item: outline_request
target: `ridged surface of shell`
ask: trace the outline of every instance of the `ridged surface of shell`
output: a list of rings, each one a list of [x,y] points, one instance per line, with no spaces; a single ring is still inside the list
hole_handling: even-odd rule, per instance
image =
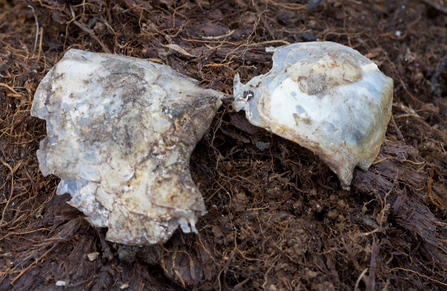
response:
[[[344,188],[348,188],[352,179],[354,168],[358,166],[366,171],[379,152],[391,114],[393,80],[381,73],[375,64],[353,49],[331,42],[311,42],[294,44],[276,49],[273,58],[273,68],[267,74],[255,77],[243,86],[236,77],[234,87],[235,100],[232,106],[237,110],[244,109],[248,120],[253,124],[293,141],[311,150],[323,159],[338,176]]]
[[[194,80],[184,77],[166,66],[139,59],[116,55],[92,53],[73,49],[67,52],[63,58],[44,78],[36,91],[31,114],[47,121],[47,137],[41,141],[40,148],[37,152],[41,170],[44,175],[54,174],[62,179],[57,190],[58,194],[68,193],[73,197],[69,203],[83,212],[95,227],[108,227],[107,239],[115,242],[137,245],[155,244],[166,241],[179,226],[185,232],[196,231],[195,226],[198,217],[206,212],[202,196],[191,178],[189,170],[189,159],[192,151],[209,126],[221,102],[222,93],[199,88]]]

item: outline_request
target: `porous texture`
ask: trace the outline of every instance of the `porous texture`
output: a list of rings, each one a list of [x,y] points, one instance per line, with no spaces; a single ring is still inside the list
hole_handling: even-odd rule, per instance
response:
[[[185,232],[196,231],[195,224],[198,218],[206,212],[202,196],[191,178],[189,170],[189,159],[192,151],[207,129],[221,103],[222,92],[202,89],[193,80],[178,74],[168,67],[147,61],[118,55],[93,53],[72,49],[54,67],[41,82],[35,94],[31,114],[47,121],[47,137],[41,141],[37,155],[43,175],[55,174],[62,179],[57,190],[58,194],[70,193],[72,197],[70,204],[83,212],[91,224],[98,227],[108,227],[107,240],[134,245],[144,245],[165,242],[179,226]]]
[[[244,109],[248,120],[253,124],[293,141],[311,150],[323,159],[338,176],[344,188],[348,188],[351,182],[355,165],[366,171],[378,154],[385,137],[385,132],[391,115],[393,80],[381,73],[375,64],[351,48],[331,42],[312,42],[308,43],[299,43],[277,48],[273,56],[273,69],[265,75],[256,76],[244,86],[236,76],[234,87],[235,100],[233,106],[237,111]]]

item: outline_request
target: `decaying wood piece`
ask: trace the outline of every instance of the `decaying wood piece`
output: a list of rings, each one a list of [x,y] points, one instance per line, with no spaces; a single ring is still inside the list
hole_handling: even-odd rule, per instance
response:
[[[106,239],[116,242],[141,245],[165,242],[179,226],[185,232],[196,232],[195,224],[198,217],[206,212],[202,196],[190,176],[189,167],[190,154],[207,129],[221,103],[222,93],[199,88],[196,81],[178,74],[169,67],[138,59],[116,55],[91,53],[72,49],[62,59],[44,78],[36,91],[31,114],[47,121],[47,137],[41,141],[40,148],[37,153],[43,175],[55,174],[62,179],[57,190],[57,194],[70,193],[72,197],[70,204],[84,212],[91,224],[98,227],[108,227]]]

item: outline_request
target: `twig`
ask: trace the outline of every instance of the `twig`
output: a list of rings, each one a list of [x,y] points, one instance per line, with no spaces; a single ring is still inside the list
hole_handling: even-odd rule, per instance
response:
[[[308,10],[307,5],[305,4],[284,3],[279,3],[272,0],[267,0],[264,2],[271,4],[275,5],[273,6],[278,6],[285,9],[292,10]]]
[[[8,85],[4,83],[0,83],[0,87],[4,87],[8,89],[14,93],[17,94],[17,91],[16,91]]]
[[[40,30],[40,34],[39,47],[37,62],[39,62],[42,49],[42,40],[43,30],[43,26]]]
[[[100,44],[103,49],[106,53],[111,53],[109,49],[105,46],[95,34],[94,32],[83,24],[75,20],[74,19],[73,23],[86,32]]]
[[[368,270],[368,268],[366,268],[360,275],[357,280],[356,282],[354,291],[358,291],[359,289],[359,284],[361,280]]]
[[[35,265],[37,265],[41,259],[42,259],[51,251],[57,246],[58,246],[58,243],[55,243],[51,248],[40,257],[37,259],[27,267],[21,271],[19,275],[18,275],[12,280],[10,284],[12,284],[20,278],[21,276]]]
[[[422,1],[436,9],[446,14],[447,14],[447,7],[444,7],[442,3],[444,2],[442,1],[426,0],[422,0]],[[437,3],[438,2],[440,3]]]
[[[36,32],[34,46],[33,51],[33,55],[35,52],[36,48],[38,39],[39,31],[39,25],[37,15],[36,16],[34,8],[30,5],[28,5],[29,9],[30,7],[32,11],[35,19],[36,25]]]
[[[399,267],[395,267],[395,268],[390,269],[390,272],[394,272],[400,270],[413,273],[419,276],[420,277],[422,277],[432,281],[438,284],[445,286],[447,286],[447,284],[440,281],[432,278],[426,275],[418,273],[419,272],[409,269],[407,269]]]
[[[387,53],[383,48],[377,41],[377,40],[372,39],[376,44],[378,48],[382,51],[383,54],[386,59],[391,66],[395,73],[399,78],[399,80],[402,86],[405,91],[412,99],[420,104],[424,105],[425,103],[418,99],[410,93],[408,89],[398,71],[395,65],[390,59]]]
[[[230,31],[226,34],[218,36],[202,36],[202,39],[215,40],[216,40],[228,37],[232,35],[235,31],[236,30],[232,30]]]
[[[400,131],[394,119],[393,114],[391,114],[391,121],[395,129],[397,136],[399,140],[404,141],[404,139],[401,132]]]
[[[14,171],[11,167],[10,165],[3,161],[3,159],[0,159],[0,162],[6,167],[10,170],[11,174],[11,187],[9,199],[8,199],[6,204],[3,210],[0,222],[2,224],[0,227],[2,227],[6,224],[3,224],[4,220],[5,213],[11,200],[12,200],[14,189]]]
[[[370,269],[369,279],[367,283],[366,290],[369,291],[374,291],[375,289],[376,266],[376,257],[378,250],[378,245],[376,241],[375,237],[373,237],[373,243],[371,249]]]

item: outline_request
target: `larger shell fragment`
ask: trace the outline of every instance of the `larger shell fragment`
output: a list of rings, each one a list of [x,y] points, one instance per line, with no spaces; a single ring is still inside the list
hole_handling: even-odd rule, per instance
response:
[[[266,129],[283,137],[296,142],[311,150],[323,159],[338,176],[344,189],[350,185],[355,165],[367,171],[379,152],[391,114],[393,80],[381,73],[375,64],[353,49],[331,42],[311,42],[307,43],[299,43],[277,48],[273,56],[273,68],[266,74],[255,77],[246,84],[241,84],[237,74],[234,83],[234,99],[233,106],[236,111],[244,109],[248,120],[253,124]]]
[[[84,212],[93,226],[108,227],[107,239],[115,242],[140,245],[166,242],[179,225],[184,232],[196,231],[195,224],[198,217],[206,212],[202,196],[190,176],[189,167],[190,154],[207,129],[221,103],[222,93],[199,88],[196,81],[178,74],[169,67],[143,60],[116,55],[92,53],[73,49],[67,52],[63,58],[44,78],[36,91],[31,114],[47,121],[47,137],[41,141],[40,148],[37,153],[43,175],[55,174],[62,179],[57,190],[57,194],[70,193],[72,197],[70,204]]]

